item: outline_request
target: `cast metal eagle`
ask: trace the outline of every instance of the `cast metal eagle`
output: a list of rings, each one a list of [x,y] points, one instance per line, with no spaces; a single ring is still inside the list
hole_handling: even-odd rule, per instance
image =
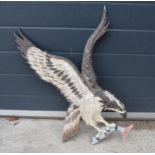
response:
[[[108,31],[109,20],[107,19],[106,12],[106,8],[104,7],[103,15],[101,21],[99,25],[90,37],[85,45],[82,63],[82,73],[80,73],[78,69],[71,61],[66,58],[57,55],[51,54],[39,48],[34,44],[20,31],[17,33],[15,33],[15,37],[18,48],[22,56],[26,59],[30,66],[38,75],[41,79],[53,85],[57,88],[70,104],[66,114],[63,132],[63,141],[67,141],[74,136],[79,132],[81,118],[86,124],[95,128],[99,132],[103,130],[103,126],[109,126],[114,125],[107,122],[102,116],[102,111],[110,110],[117,112],[121,114],[126,114],[126,110],[124,104],[119,101],[114,95],[107,91],[102,89],[97,82],[95,73],[93,68],[92,61],[92,56],[93,48],[97,40],[104,34]]]

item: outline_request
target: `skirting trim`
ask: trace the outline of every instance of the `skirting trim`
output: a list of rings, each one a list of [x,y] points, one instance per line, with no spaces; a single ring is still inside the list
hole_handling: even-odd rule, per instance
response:
[[[39,111],[35,110],[37,111],[31,110],[0,110],[0,116],[12,116],[23,117],[40,118],[59,118],[63,119],[66,113],[65,111]],[[128,112],[127,115],[127,119],[130,120],[155,120],[155,113],[139,112]],[[118,113],[112,112],[104,112],[103,114],[104,118],[113,119],[121,119],[121,117]]]

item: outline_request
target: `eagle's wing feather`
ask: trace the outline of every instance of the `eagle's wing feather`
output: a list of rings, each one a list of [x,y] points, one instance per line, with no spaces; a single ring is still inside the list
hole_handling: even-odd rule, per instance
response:
[[[67,100],[71,103],[80,104],[81,100],[82,97],[86,95],[86,93],[90,93],[89,89],[87,87],[84,83],[77,68],[76,67],[72,62],[67,59],[63,57],[50,54],[46,53],[48,52],[43,51],[37,47],[28,39],[20,32],[21,33],[15,34],[15,36],[16,42],[18,46],[18,48],[22,54],[22,55],[27,61],[30,65],[32,69],[34,69],[41,79],[52,84],[57,87]]]
[[[107,18],[106,13],[106,8],[104,5],[104,8],[102,18],[98,26],[89,38],[86,43],[84,50],[84,52],[82,60],[82,76],[86,85],[96,94],[96,92],[99,88],[101,90],[99,85],[98,84],[95,71],[94,70],[92,60],[92,55],[94,46],[98,39],[104,34],[108,31],[109,21]]]
[[[108,107],[110,106],[114,109],[118,108],[125,109],[125,107],[123,103],[117,99],[114,95],[107,91],[106,91],[98,84],[96,74],[93,67],[92,59],[93,49],[95,44],[99,38],[105,34],[108,30],[109,23],[110,23],[107,17],[106,12],[106,7],[104,6],[102,18],[98,26],[92,34],[87,41],[85,46],[84,51],[82,62],[82,76],[85,83],[88,87],[93,93],[95,95],[100,97],[104,103],[104,109],[106,105]],[[117,108],[114,108],[115,107]]]

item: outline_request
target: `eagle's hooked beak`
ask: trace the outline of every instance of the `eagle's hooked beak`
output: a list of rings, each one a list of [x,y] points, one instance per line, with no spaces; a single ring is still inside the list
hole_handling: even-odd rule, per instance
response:
[[[121,113],[122,118],[125,119],[126,119],[127,115],[127,112],[123,112],[125,113]]]

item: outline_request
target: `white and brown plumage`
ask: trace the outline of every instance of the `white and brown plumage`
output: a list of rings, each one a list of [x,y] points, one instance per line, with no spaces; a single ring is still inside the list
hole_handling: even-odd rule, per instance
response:
[[[80,122],[80,117],[84,120],[86,124],[91,126],[95,128],[99,133],[103,128],[98,124],[104,124],[108,126],[111,125],[103,119],[101,113],[105,108],[108,103],[107,102],[112,96],[108,94],[108,97],[105,96],[105,101],[103,96],[98,95],[87,82],[87,78],[84,73],[81,75],[76,66],[69,60],[63,57],[47,53],[47,52],[40,49],[36,46],[28,39],[24,36],[22,32],[17,33],[19,34],[15,34],[16,42],[20,51],[22,55],[27,61],[30,65],[33,70],[38,74],[41,79],[56,86],[64,96],[70,104],[70,105],[67,111],[65,119],[65,123],[63,133],[63,141],[66,141],[77,134],[79,130]],[[122,108],[122,104],[117,104],[113,108],[119,107],[119,113],[125,113],[124,109]],[[94,41],[94,45],[98,38]],[[105,8],[103,13],[105,14]],[[91,71],[90,75],[93,73]],[[105,15],[103,16],[105,19]],[[102,33],[100,36],[104,34]]]

